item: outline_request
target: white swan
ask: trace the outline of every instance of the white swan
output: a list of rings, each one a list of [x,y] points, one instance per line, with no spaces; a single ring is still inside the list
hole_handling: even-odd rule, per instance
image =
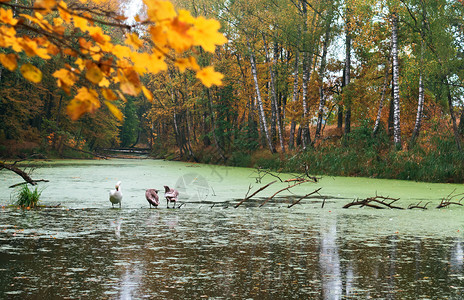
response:
[[[114,207],[114,204],[118,204],[119,202],[119,207],[121,208],[122,193],[120,188],[121,182],[119,180],[115,186],[115,190],[111,190],[109,194],[109,199],[112,204],[112,207]]]
[[[145,194],[146,198],[149,203],[151,209],[152,204],[156,209],[159,204],[159,200],[158,191],[157,189],[147,189]]]
[[[167,201],[167,208],[169,208],[169,202],[174,202],[174,207],[172,208],[175,208],[176,203],[179,193],[177,190],[167,187],[169,186],[164,186],[165,190],[165,194],[164,195]]]

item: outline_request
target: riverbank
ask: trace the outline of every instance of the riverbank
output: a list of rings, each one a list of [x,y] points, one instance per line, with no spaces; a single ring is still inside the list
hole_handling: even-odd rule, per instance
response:
[[[395,149],[385,133],[373,138],[368,128],[360,127],[352,131],[349,139],[339,138],[326,139],[315,147],[310,147],[304,151],[287,150],[283,153],[273,153],[264,149],[258,149],[253,151],[235,150],[226,155],[226,160],[221,158],[214,146],[200,149],[193,149],[194,157],[186,155],[180,156],[178,151],[158,148],[154,149],[151,156],[169,160],[195,161],[202,163],[243,167],[262,168],[280,172],[308,172],[313,175],[361,177],[444,183],[464,183],[464,153],[458,151],[453,137],[446,135],[436,135],[424,138],[414,146],[405,144],[402,151]]]
[[[188,161],[216,165],[222,165],[242,167],[261,168],[279,172],[308,172],[313,175],[322,176],[341,176],[392,179],[444,183],[464,183],[464,154],[458,151],[452,136],[444,134],[424,137],[412,147],[406,144],[401,151],[396,150],[386,134],[381,133],[373,139],[369,129],[364,127],[357,127],[347,139],[334,135],[330,139],[326,138],[314,147],[309,147],[306,151],[286,149],[285,153],[272,153],[266,149],[260,148],[253,150],[237,147],[231,148],[224,152],[222,158],[215,146],[203,147],[197,146],[192,149],[192,155],[187,154],[181,155],[176,147],[167,144],[154,145],[149,155],[143,154],[144,158],[153,158],[178,161]],[[66,147],[59,151],[35,144],[27,143],[23,149],[16,144],[8,148],[3,147],[2,156],[15,160],[30,157],[52,159],[57,158],[80,159],[125,158],[140,158],[140,155],[124,153],[81,150]]]

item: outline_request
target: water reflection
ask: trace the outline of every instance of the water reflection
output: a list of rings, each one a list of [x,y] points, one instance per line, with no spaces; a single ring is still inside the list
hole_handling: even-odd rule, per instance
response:
[[[339,254],[337,242],[337,227],[336,220],[332,218],[328,219],[323,218],[326,223],[322,224],[321,228],[320,245],[319,262],[321,270],[322,279],[322,298],[330,300],[341,298],[342,292],[341,271]]]
[[[61,298],[102,298],[119,299],[146,298],[179,299],[190,298],[243,299],[326,299],[367,298],[398,299],[441,298],[462,299],[464,286],[463,245],[462,236],[428,236],[383,232],[369,229],[384,221],[382,216],[344,215],[340,213],[298,212],[278,209],[222,210],[192,208],[176,210],[158,209],[110,209],[19,211],[6,209],[0,213],[0,298],[14,299]]]

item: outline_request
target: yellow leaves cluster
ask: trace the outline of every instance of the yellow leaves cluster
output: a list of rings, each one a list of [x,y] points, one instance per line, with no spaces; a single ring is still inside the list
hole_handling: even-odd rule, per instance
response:
[[[184,52],[198,46],[209,52],[214,52],[217,45],[221,45],[228,40],[218,31],[221,25],[217,21],[201,17],[195,18],[186,10],[176,11],[171,2],[163,0],[144,0],[147,10],[147,20],[136,19],[137,24],[148,24],[148,36],[143,39],[134,32],[127,33],[123,45],[113,43],[110,36],[104,32],[90,12],[74,11],[63,0],[35,0],[33,13],[14,16],[11,9],[0,8],[0,48],[10,49],[13,53],[5,54],[0,52],[0,63],[13,72],[18,66],[18,53],[22,52],[31,57],[36,56],[47,60],[58,53],[71,59],[71,63],[53,73],[59,87],[69,94],[76,93],[66,109],[73,121],[79,118],[85,113],[91,113],[101,107],[100,97],[106,106],[118,119],[122,119],[122,114],[113,102],[119,99],[125,101],[125,95],[137,96],[142,93],[148,100],[153,101],[153,95],[141,82],[140,77],[146,73],[156,73],[167,70],[167,61],[176,56],[182,57],[173,59],[174,64],[182,73],[189,69],[196,72],[196,76],[205,86],[220,85],[223,75],[217,72],[211,67],[201,68],[193,56],[183,57]],[[42,71],[30,64],[23,64],[19,70],[27,80],[38,84],[42,78]],[[29,29],[33,25],[37,30],[34,38],[26,35],[18,36],[16,29],[26,23]],[[58,40],[75,39],[77,43],[67,45],[61,42],[59,47],[53,36]],[[90,87],[82,87],[76,90],[76,83],[82,80],[88,83]],[[176,55],[166,56],[173,49]],[[64,32],[71,32],[74,36],[66,36]],[[114,17],[114,21],[120,21],[124,18]],[[80,0],[83,4],[88,0]],[[56,11],[60,14],[51,15]]]

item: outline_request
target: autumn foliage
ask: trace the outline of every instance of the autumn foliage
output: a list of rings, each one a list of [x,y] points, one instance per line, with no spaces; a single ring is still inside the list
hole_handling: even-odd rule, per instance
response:
[[[123,118],[121,111],[114,103],[117,99],[126,101],[126,96],[137,96],[142,93],[149,100],[153,99],[152,93],[142,83],[140,77],[147,73],[156,73],[167,70],[167,63],[172,62],[182,71],[189,69],[193,70],[204,85],[208,87],[221,84],[222,75],[210,67],[201,68],[197,63],[195,57],[184,53],[198,46],[209,52],[214,52],[216,47],[226,42],[225,36],[218,32],[220,26],[217,21],[201,17],[195,18],[186,10],[176,11],[171,2],[160,0],[145,0],[147,11],[146,17],[137,17],[129,26],[125,17],[104,8],[104,4],[99,1],[81,1],[69,2],[50,0],[38,0],[29,8],[15,2],[0,0],[0,47],[5,49],[6,53],[0,53],[0,62],[7,70],[14,71],[18,66],[23,77],[33,83],[41,83],[43,75],[41,69],[26,61],[21,61],[20,54],[24,53],[29,57],[37,57],[47,60],[60,55],[66,63],[60,68],[52,72],[58,86],[68,94],[75,95],[66,108],[71,119],[76,120],[86,113],[92,113],[99,109],[102,103],[119,119]],[[124,32],[123,40],[116,42],[104,28],[118,28]]]

